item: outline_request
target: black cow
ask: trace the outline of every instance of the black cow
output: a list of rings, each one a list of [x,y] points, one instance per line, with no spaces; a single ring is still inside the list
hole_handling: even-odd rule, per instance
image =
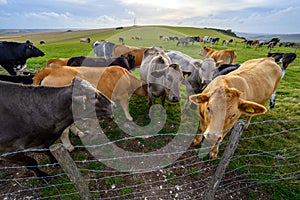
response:
[[[221,75],[225,75],[235,70],[240,67],[240,64],[223,64],[217,68],[213,75],[213,76],[212,80],[213,79]]]
[[[112,111],[111,107],[112,103],[107,97],[100,93],[88,82],[79,78],[75,78],[70,86],[61,87],[31,86],[0,81],[0,158],[19,165],[25,166],[29,169],[34,171],[39,178],[48,175],[37,167],[37,161],[33,158],[26,155],[21,151],[28,150],[35,152],[41,149],[45,149],[45,152],[50,156],[52,161],[55,160],[48,149],[61,135],[64,130],[74,122],[74,118],[73,113],[80,111],[88,106],[95,106],[98,116],[112,115]],[[93,109],[88,109],[87,113],[96,111]]]
[[[285,53],[278,52],[274,53],[268,53],[268,57],[272,57],[275,58],[275,62],[280,63],[282,63],[282,67],[284,70],[285,71],[289,64],[294,61],[297,56],[296,53]]]
[[[28,75],[0,75],[0,80],[3,81],[11,82],[16,83],[28,84],[32,84],[33,82],[33,80],[34,74],[30,74]]]
[[[29,42],[23,43],[14,42],[10,42],[2,41],[4,42],[0,42],[0,65],[4,68],[12,75],[16,75],[16,71],[20,71],[26,67],[26,60],[29,58],[33,57],[44,56],[45,54],[40,50],[36,47],[32,45],[33,44]]]
[[[128,70],[130,70],[134,68],[134,55],[133,57],[130,53],[128,56],[111,57],[107,58],[103,57],[89,57],[83,56],[73,57],[68,60],[67,65],[70,66],[80,66],[99,67],[116,66],[120,66]]]

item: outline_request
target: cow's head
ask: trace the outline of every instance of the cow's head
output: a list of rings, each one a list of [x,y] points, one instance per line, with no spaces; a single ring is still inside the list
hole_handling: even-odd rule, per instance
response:
[[[188,77],[191,73],[191,72],[182,71],[179,66],[178,64],[170,64],[169,66],[161,70],[154,71],[150,74],[153,76],[157,78],[163,77],[165,90],[168,95],[168,100],[172,102],[178,102],[180,99],[180,85],[184,77]]]
[[[131,70],[135,68],[135,56],[131,54],[128,54],[126,57],[127,60],[129,65],[129,70]]]
[[[199,54],[200,55],[205,57],[209,51],[211,49],[209,47],[205,46],[201,49],[201,50]]]
[[[24,55],[27,60],[27,58],[36,57],[43,56],[45,55],[44,52],[43,52],[32,44],[33,43],[28,43],[28,42],[24,44],[24,47],[25,55]]]
[[[206,130],[201,130],[201,131],[206,139],[215,143],[221,142],[228,131],[230,130],[241,115],[246,115],[251,116],[265,113],[268,110],[263,106],[254,102],[248,101],[241,98],[241,92],[234,88],[229,88],[221,86],[216,88],[208,93],[204,91],[204,92],[200,94],[190,95],[189,100],[199,106],[200,114],[201,117],[200,122],[205,126],[201,126]]]
[[[194,65],[198,71],[200,77],[203,85],[205,85],[209,84],[212,80],[214,74],[217,69],[216,62],[211,58],[205,58],[202,63],[194,63]]]

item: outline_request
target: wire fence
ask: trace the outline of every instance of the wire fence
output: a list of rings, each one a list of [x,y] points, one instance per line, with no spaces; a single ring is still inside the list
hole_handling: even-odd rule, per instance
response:
[[[180,151],[171,153],[181,155],[179,159],[163,168],[155,169],[146,169],[123,172],[106,166],[104,161],[96,159],[86,150],[86,146],[76,145],[76,151],[70,154],[78,169],[91,195],[88,199],[142,199],[146,200],[159,199],[211,199],[208,194],[213,187],[215,191],[211,194],[216,199],[248,199],[249,194],[253,195],[258,199],[266,199],[265,193],[260,192],[259,186],[284,183],[299,191],[300,167],[299,145],[300,121],[294,120],[267,120],[269,121],[255,122],[251,123],[249,129],[257,129],[255,135],[248,135],[245,131],[241,137],[236,139],[237,148],[227,164],[223,165],[226,149],[232,145],[229,137],[221,143],[219,157],[212,161],[205,157],[200,157],[199,148],[190,147],[184,152]],[[58,164],[51,164],[41,152],[48,150],[43,148],[38,154],[27,150],[26,153],[38,160],[39,168],[52,175],[42,181],[24,166],[13,165],[1,160],[0,167],[0,199],[83,199],[74,182],[70,180],[70,175]],[[264,131],[271,126],[276,127],[276,131]],[[165,133],[154,137],[161,138],[168,137]],[[223,166],[225,174],[217,175]],[[127,157],[110,159],[117,162]],[[275,145],[275,141],[282,141],[281,145]],[[124,138],[123,143],[134,138]],[[119,144],[120,140],[109,142]],[[1,156],[13,154],[18,152],[11,152]],[[168,154],[162,155],[167,157],[172,155]],[[153,154],[150,156],[163,156]]]

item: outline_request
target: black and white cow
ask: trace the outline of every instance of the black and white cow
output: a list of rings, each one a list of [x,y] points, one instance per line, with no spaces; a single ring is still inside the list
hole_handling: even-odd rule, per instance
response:
[[[26,66],[26,61],[28,58],[35,57],[44,56],[45,54],[40,50],[36,47],[32,45],[33,44],[29,42],[23,43],[14,42],[10,42],[2,41],[4,42],[0,42],[0,65],[5,69],[12,75],[16,75],[16,71],[20,71],[24,69]]]
[[[127,56],[111,57],[107,58],[103,57],[91,57],[83,56],[73,57],[68,60],[67,65],[70,66],[80,66],[99,67],[116,66],[120,66],[128,70],[131,70],[136,67],[134,66],[135,58],[130,54]]]
[[[59,138],[64,130],[74,122],[74,118],[73,114],[77,109],[89,106],[93,106],[97,109],[91,109],[86,112],[92,112],[96,110],[97,115],[112,115],[112,102],[106,96],[99,92],[88,82],[79,78],[75,78],[69,86],[61,87],[31,86],[0,81],[0,128],[0,158],[19,165],[24,166],[35,172],[38,177],[47,176],[47,173],[40,170],[37,166],[37,160],[24,154],[24,150],[38,151],[38,149],[46,149],[45,153],[49,155],[52,161],[56,160],[47,149]],[[73,92],[75,88],[77,92]]]
[[[180,43],[181,44],[185,46],[189,45],[189,43],[192,43],[193,46],[194,42],[200,42],[200,37],[198,36],[190,36],[188,37],[184,37],[179,39],[176,45],[177,47]]]
[[[282,67],[285,71],[286,70],[289,64],[294,61],[297,56],[296,53],[285,53],[278,52],[274,53],[268,53],[268,57],[272,57],[275,58],[275,62],[280,63],[282,63]]]

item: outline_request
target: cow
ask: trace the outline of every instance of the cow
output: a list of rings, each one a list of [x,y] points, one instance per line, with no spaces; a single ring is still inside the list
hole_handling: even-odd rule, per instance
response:
[[[215,61],[216,62],[220,61],[220,64],[232,64],[235,62],[236,58],[236,53],[231,49],[220,50],[216,50],[206,46],[204,46],[201,50],[199,54],[199,55],[203,56],[207,58],[213,58]]]
[[[170,38],[167,36],[160,36],[160,39],[165,42],[169,42]]]
[[[191,42],[193,46],[194,42],[200,42],[200,37],[198,36],[191,37],[191,36],[189,37],[184,37],[179,39],[176,45],[177,47],[180,43],[181,44],[185,46],[189,46],[187,45]]]
[[[253,115],[264,114],[267,110],[263,105],[275,91],[281,78],[282,74],[280,66],[278,66],[273,58],[266,57],[266,58],[253,59],[245,62],[237,69],[226,75],[215,78],[204,90],[201,94],[190,95],[190,101],[199,106],[200,118],[199,134],[195,138],[192,145],[197,145],[202,141],[203,137],[214,144],[209,154],[209,159],[216,159],[218,152],[218,146],[242,114],[248,116],[247,122],[245,127],[247,128]]]
[[[269,51],[268,56],[268,57],[272,57],[275,58],[275,62],[280,63],[282,63],[282,67],[284,71],[286,70],[289,64],[295,60],[297,56],[296,53],[280,53],[282,52],[270,53]]]
[[[21,71],[26,67],[26,63],[27,59],[34,57],[44,56],[45,55],[41,50],[36,47],[31,44],[33,43],[25,43],[11,42],[3,41],[1,42],[0,43],[0,65],[11,75],[17,75],[16,71]]]
[[[90,38],[80,38],[80,42],[89,43],[90,43],[91,39],[90,41]]]
[[[227,46],[231,43],[235,41],[232,39],[228,40],[223,40],[222,44],[223,42],[223,46]]]
[[[112,57],[113,48],[115,45],[114,43],[105,41],[100,41],[102,42],[97,41],[92,44],[92,45],[95,56],[108,58],[111,57]]]
[[[49,59],[46,64],[46,66],[52,68],[50,67],[62,66],[66,66],[68,62],[69,58],[55,58],[53,59]]]
[[[214,38],[209,36],[205,36],[204,35],[203,40],[204,45],[206,43],[210,43],[212,47],[212,45],[219,42],[220,38],[216,37],[218,38]]]
[[[0,75],[0,81],[12,82],[13,83],[29,84],[29,85],[33,84],[33,78],[35,74],[36,73],[31,73],[33,74],[23,75]]]
[[[136,67],[140,67],[141,64],[143,59],[144,53],[145,50],[149,48],[147,47],[139,47],[124,45],[120,45],[116,44],[113,49],[113,53],[111,54],[115,57],[124,55],[123,56],[133,55],[135,59],[134,66]]]
[[[135,77],[127,70],[119,66],[114,66],[97,68],[84,66],[79,67],[61,66],[62,67],[47,68],[41,69],[35,74],[34,79],[33,85],[35,85],[60,86],[68,84],[75,76],[85,79],[93,84],[101,92],[109,98],[113,100],[119,100],[126,116],[129,121],[133,120],[128,110],[128,98],[130,94],[137,96],[147,96],[147,88],[144,82],[140,80]]]
[[[28,155],[25,155],[24,150],[29,150],[34,152],[40,149],[45,149],[45,153],[49,156],[52,162],[56,161],[48,149],[61,135],[64,129],[72,124],[74,120],[73,113],[73,108],[80,108],[87,105],[96,106],[96,110],[100,111],[98,115],[111,115],[111,102],[107,97],[100,93],[86,81],[81,79],[75,78],[70,85],[63,87],[40,87],[4,82],[0,81],[0,89],[1,93],[0,100],[0,110],[1,114],[0,121],[1,126],[0,141],[0,158],[7,161],[23,166],[33,171],[40,178],[49,175],[37,167],[37,161]],[[77,92],[73,92],[75,87]]]
[[[124,44],[124,38],[123,37],[119,37],[119,42],[122,44]]]
[[[212,81],[212,77],[217,69],[218,62],[217,64],[212,58],[207,58],[203,60],[198,60],[191,57],[181,52],[173,50],[167,52],[167,54],[170,58],[173,64],[174,63],[180,64],[179,65],[182,70],[191,72],[190,76],[184,79],[182,83],[186,85],[186,96],[187,98],[185,104],[185,110],[186,108],[187,110],[189,101],[188,97],[192,94],[198,93],[202,92],[203,88],[204,87]]]
[[[128,70],[128,71],[133,69],[135,66],[134,67],[135,57],[130,54],[127,56],[123,56],[107,58],[103,57],[93,57],[81,56],[73,57],[69,59],[66,65],[69,66],[80,66],[99,67],[116,66],[120,66]]]
[[[35,85],[60,86],[68,84],[75,76],[88,80],[92,84],[97,87],[97,89],[105,95],[110,99],[115,101],[116,100],[120,101],[120,103],[124,111],[127,120],[133,121],[133,119],[129,112],[128,105],[128,100],[130,96],[147,96],[147,87],[144,82],[138,79],[130,73],[125,69],[119,66],[115,66],[99,68],[87,67],[78,67],[60,66],[62,67],[49,68],[45,68],[37,72],[35,76],[33,85]],[[70,144],[68,139],[62,138],[63,143],[70,152],[75,148]],[[68,129],[64,132],[68,133]]]
[[[154,46],[144,51],[144,57],[142,63],[140,67],[140,75],[141,79],[147,83],[148,99],[148,103],[149,111],[152,104],[152,97],[161,97],[161,101],[163,106],[164,106],[165,101],[167,95],[170,102],[180,102],[180,85],[185,75],[189,76],[192,72],[186,72],[180,69],[180,66],[177,64],[173,64],[170,58],[163,49]],[[148,112],[147,118],[151,118],[150,113]]]

